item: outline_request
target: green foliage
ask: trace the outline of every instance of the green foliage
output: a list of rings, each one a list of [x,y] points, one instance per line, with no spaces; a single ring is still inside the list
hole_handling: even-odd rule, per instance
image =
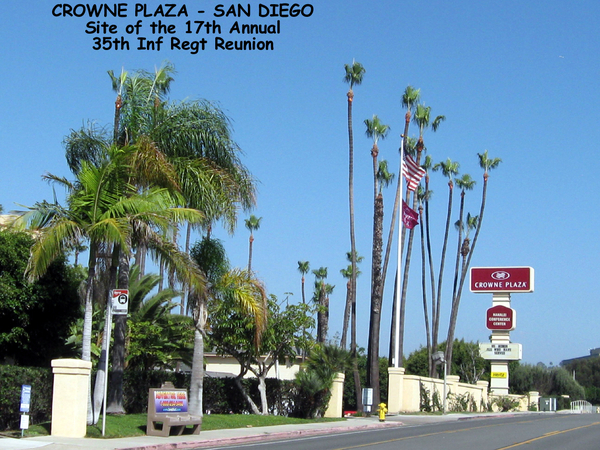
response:
[[[419,410],[423,412],[432,412],[433,410],[432,404],[431,402],[430,393],[423,383],[419,383],[420,393],[420,401]]]
[[[536,365],[520,364],[510,369],[510,392],[517,394],[525,394],[530,391],[538,391],[541,396],[557,396],[568,395],[571,401],[585,399],[585,389],[578,382],[574,380],[570,373],[562,367],[556,367],[548,368],[541,364]]]
[[[17,429],[19,425],[20,415],[20,404],[21,388],[23,384],[32,386],[30,410],[29,412],[30,418],[30,424],[37,424],[49,420],[51,416],[52,392],[52,374],[50,368],[35,368],[0,365],[0,432],[9,429]]]
[[[84,276],[79,269],[67,265],[65,258],[60,257],[51,264],[44,276],[34,283],[27,282],[24,275],[33,239],[28,233],[0,230],[0,361],[9,358],[19,365],[48,367],[52,358],[70,356],[69,351],[64,344],[69,334],[69,328],[77,318],[82,316],[77,289]]]
[[[593,404],[600,404],[600,358],[597,357],[574,360],[564,365],[565,370],[575,378],[579,384],[585,388],[585,399]]]
[[[493,404],[497,406],[498,410],[502,412],[507,412],[516,410],[519,406],[520,403],[519,400],[515,399],[505,396],[501,397],[498,397],[493,400]]]

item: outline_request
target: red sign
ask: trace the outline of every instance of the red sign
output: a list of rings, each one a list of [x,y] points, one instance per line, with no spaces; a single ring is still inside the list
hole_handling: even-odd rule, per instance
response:
[[[488,267],[484,268],[474,266],[471,270],[471,279],[470,290],[477,293],[486,292],[513,292],[518,293],[529,292],[533,292],[534,288],[534,270],[530,267],[515,267],[493,268]]]
[[[498,305],[488,309],[486,316],[486,325],[489,330],[514,330],[516,326],[516,314],[514,310],[505,306]]]

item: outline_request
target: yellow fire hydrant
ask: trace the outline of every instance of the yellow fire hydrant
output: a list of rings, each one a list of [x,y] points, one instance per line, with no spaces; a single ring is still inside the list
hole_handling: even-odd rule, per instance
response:
[[[380,422],[384,422],[385,420],[386,412],[387,414],[388,410],[385,403],[380,403],[378,406],[379,420]]]

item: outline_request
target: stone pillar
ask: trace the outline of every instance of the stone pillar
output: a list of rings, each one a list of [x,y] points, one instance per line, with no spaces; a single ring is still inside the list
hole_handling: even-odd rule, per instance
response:
[[[388,403],[387,407],[390,414],[399,414],[403,409],[403,389],[405,368],[388,367]]]
[[[51,435],[55,436],[79,438],[85,437],[86,433],[89,380],[92,362],[74,359],[57,359],[51,361],[54,377],[52,409]]]
[[[539,400],[540,396],[538,391],[530,391],[528,394],[528,408],[530,408],[535,405],[535,410],[539,412]]]
[[[342,407],[343,409],[343,393],[345,374],[343,373],[337,373],[333,381],[333,384],[331,390],[331,397],[327,408],[324,414],[324,417],[333,418],[341,418],[343,414]]]

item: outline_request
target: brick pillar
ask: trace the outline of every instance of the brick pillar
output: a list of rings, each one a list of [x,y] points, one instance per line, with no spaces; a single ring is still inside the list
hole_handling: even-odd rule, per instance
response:
[[[74,359],[57,359],[51,361],[54,377],[52,404],[51,436],[80,438],[86,435],[89,380],[91,369],[91,362]]]

